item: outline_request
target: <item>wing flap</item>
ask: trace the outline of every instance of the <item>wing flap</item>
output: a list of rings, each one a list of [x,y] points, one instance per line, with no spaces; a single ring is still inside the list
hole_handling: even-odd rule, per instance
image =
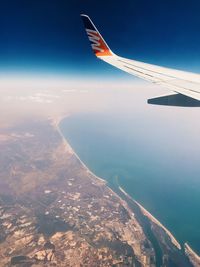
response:
[[[200,101],[197,100],[189,97],[187,97],[181,94],[173,93],[175,94],[160,96],[155,98],[149,99],[148,98],[148,102],[149,104],[158,105],[172,106],[187,107],[200,107]]]

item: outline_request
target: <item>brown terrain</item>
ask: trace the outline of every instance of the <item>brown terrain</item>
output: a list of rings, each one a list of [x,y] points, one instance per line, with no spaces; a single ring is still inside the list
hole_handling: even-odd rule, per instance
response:
[[[94,175],[83,165],[60,134],[55,124],[51,121],[32,121],[14,127],[1,130],[0,135],[0,229],[0,266],[133,266],[155,266],[155,254],[152,246],[126,202],[121,199],[107,186],[105,182]]]

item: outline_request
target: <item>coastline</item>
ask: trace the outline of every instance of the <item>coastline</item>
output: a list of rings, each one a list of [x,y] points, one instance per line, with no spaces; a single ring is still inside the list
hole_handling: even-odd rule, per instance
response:
[[[52,123],[52,124],[61,137],[67,149],[70,149],[71,153],[78,159],[81,164],[92,177],[96,179],[100,182],[105,185],[107,185],[110,191],[119,198],[120,201],[123,205],[129,212],[132,216],[134,216],[134,212],[127,201],[128,200],[125,200],[116,192],[109,186],[108,186],[108,182],[104,179],[98,176],[90,170],[87,166],[80,158],[68,142],[60,128],[60,125],[61,121],[69,116],[69,114],[64,114],[66,115],[61,116],[56,119],[54,118],[55,119],[49,118]],[[180,252],[182,248],[180,244],[169,230],[160,222],[149,212],[139,203],[130,196],[129,195],[119,184],[118,186],[118,190],[137,205],[143,215],[143,216],[147,217],[150,221],[154,223],[161,228],[162,228],[165,233],[169,238],[172,244],[173,244]],[[186,242],[183,246],[195,257],[196,261],[199,257]],[[185,253],[189,259],[189,254],[188,252],[187,254],[185,249]]]
[[[68,117],[70,115],[63,115],[56,119],[52,120],[52,124],[58,132],[62,139],[65,145],[70,148],[72,153],[75,155],[82,165],[87,171],[89,173],[95,178],[104,183],[105,184],[107,184],[107,181],[93,173],[80,158],[68,142],[62,132],[59,126],[62,120]],[[171,233],[171,232],[164,227],[155,217],[151,214],[140,204],[136,201],[130,196],[128,194],[121,186],[118,186],[119,190],[128,198],[136,204],[140,208],[143,215],[147,217],[162,228],[170,238],[173,244],[180,250],[181,248],[181,246],[175,238]],[[113,194],[117,196],[123,204],[127,205],[126,206],[132,214],[134,214],[130,208],[129,207],[128,203],[125,201],[115,192],[109,187],[109,190],[111,190]]]
[[[50,119],[52,123],[52,124],[61,137],[63,141],[64,144],[71,149],[72,152],[75,156],[80,162],[82,165],[87,171],[87,173],[91,174],[93,176],[101,182],[105,184],[107,184],[107,181],[93,173],[80,158],[71,146],[67,141],[62,132],[59,126],[62,120],[68,117],[70,115],[63,115],[56,119]]]
[[[188,256],[192,264],[193,263],[194,265],[197,264],[197,266],[200,266],[200,256],[191,248],[187,242],[184,244],[184,246],[185,252]]]
[[[162,228],[169,237],[172,243],[180,250],[181,250],[181,246],[177,240],[175,238],[171,232],[159,221],[149,212],[139,203],[131,197],[129,195],[121,186],[119,186],[119,190],[124,194],[130,199],[137,204],[141,211],[142,211],[143,215],[147,217],[151,221],[158,225],[158,226]]]
[[[71,151],[80,162],[85,169],[86,169],[87,173],[91,174],[93,177],[105,185],[107,185],[110,191],[116,196],[120,199],[121,203],[123,203],[132,215],[135,215],[129,207],[126,201],[123,200],[111,187],[106,184],[108,184],[106,180],[98,176],[90,170],[87,166],[80,158],[68,142],[62,132],[59,126],[62,120],[68,117],[70,115],[63,115],[56,119],[50,119],[54,127],[58,132],[62,139],[64,143]]]
[[[50,120],[54,128],[59,134],[62,139],[63,143],[67,150],[77,158],[79,162],[88,174],[90,174],[91,182],[96,184],[98,186],[105,186],[105,189],[109,191],[110,196],[115,198],[120,205],[124,208],[129,215],[129,221],[130,225],[124,225],[121,229],[122,233],[122,237],[133,250],[137,261],[141,262],[142,266],[150,266],[150,265],[145,265],[145,262],[150,262],[151,257],[153,261],[155,256],[155,252],[153,246],[149,243],[149,250],[144,249],[146,244],[149,242],[143,228],[140,224],[135,216],[134,212],[132,209],[124,199],[108,185],[108,182],[100,177],[93,173],[80,158],[76,153],[68,142],[61,130],[59,126],[62,120],[68,116],[63,116],[56,119]],[[151,266],[157,267],[158,267],[156,264]],[[127,228],[130,233],[128,235]],[[133,233],[135,233],[135,238]],[[136,235],[137,239],[135,241]]]

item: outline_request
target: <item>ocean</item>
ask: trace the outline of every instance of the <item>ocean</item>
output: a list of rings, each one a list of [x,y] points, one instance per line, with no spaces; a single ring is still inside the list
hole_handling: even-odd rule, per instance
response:
[[[188,242],[197,253],[200,253],[200,161],[200,141],[200,132],[198,128],[191,129],[195,126],[196,122],[191,122],[191,116],[183,117],[187,114],[187,110],[178,111],[176,119],[173,115],[173,110],[166,116],[166,108],[164,113],[160,112],[157,118],[153,118],[152,114],[135,114],[114,112],[109,114],[107,112],[87,113],[76,114],[66,118],[60,123],[61,130],[66,139],[85,164],[97,175],[108,181],[108,183],[113,189],[120,185],[129,195],[140,203],[170,231],[180,243]]]

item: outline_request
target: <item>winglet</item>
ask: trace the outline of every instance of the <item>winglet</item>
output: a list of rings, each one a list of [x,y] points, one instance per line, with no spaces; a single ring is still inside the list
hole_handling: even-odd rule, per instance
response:
[[[98,57],[106,56],[110,56],[114,54],[112,52],[101,35],[91,20],[87,15],[83,14],[81,14],[82,19],[84,24],[85,29],[92,47],[94,54]]]

